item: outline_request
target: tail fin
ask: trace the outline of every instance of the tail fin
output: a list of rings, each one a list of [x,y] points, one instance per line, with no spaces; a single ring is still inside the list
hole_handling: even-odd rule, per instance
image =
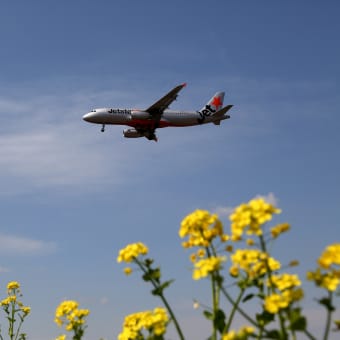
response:
[[[209,115],[213,114],[222,108],[224,97],[224,92],[217,92],[209,101],[199,112],[203,114],[204,115]]]
[[[232,105],[227,105],[227,106],[221,109],[212,115],[213,120],[214,119],[213,123],[216,125],[220,125],[221,120],[228,119],[231,117],[228,115],[224,115],[234,106]]]

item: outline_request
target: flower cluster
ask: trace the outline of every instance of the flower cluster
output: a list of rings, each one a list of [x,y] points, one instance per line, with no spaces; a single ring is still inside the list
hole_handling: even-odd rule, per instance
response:
[[[315,282],[316,285],[326,289],[327,290],[333,292],[338,288],[340,281],[340,267],[339,269],[340,261],[340,243],[337,244],[329,245],[324,251],[321,255],[318,260],[319,267],[315,271],[311,271],[307,273],[307,279]]]
[[[264,252],[260,250],[256,249],[237,249],[231,257],[232,265],[230,268],[230,274],[235,277],[239,275],[241,270],[245,273],[247,278],[254,279],[266,273],[268,268],[272,271],[279,270],[281,266],[280,262],[269,256]]]
[[[206,277],[210,274],[222,268],[222,264],[226,259],[225,257],[219,256],[211,256],[211,257],[199,260],[194,265],[193,275],[192,276],[194,280],[198,280],[202,278]]]
[[[11,339],[18,338],[22,339],[26,339],[26,334],[21,332],[21,327],[24,320],[31,312],[31,308],[23,304],[19,299],[22,296],[19,282],[15,281],[12,281],[7,284],[7,297],[0,302],[0,306],[3,310],[7,316],[5,317],[8,321],[8,333]],[[0,338],[3,339],[1,335],[1,328],[0,331]],[[17,327],[16,324],[17,320],[18,322]]]
[[[13,307],[17,312],[21,311],[23,313],[23,317],[29,314],[31,310],[31,308],[27,306],[24,306],[22,302],[18,300],[18,296],[20,295],[20,284],[16,281],[12,281],[7,284],[7,291],[8,297],[4,299],[0,302],[0,306],[2,306],[5,310],[9,310],[10,307]],[[16,304],[18,307],[18,309],[16,309]]]
[[[299,279],[297,275],[294,275],[285,273],[280,275],[272,275],[267,281],[267,285],[279,291],[279,293],[276,292],[265,297],[264,303],[264,307],[267,312],[274,314],[278,313],[279,309],[284,309],[294,302],[298,301],[302,299],[304,295],[302,289],[297,287],[301,285],[301,281]]]
[[[139,242],[137,243],[129,244],[124,248],[120,250],[117,260],[119,262],[124,262],[129,263],[131,262],[140,255],[146,255],[148,252],[148,248],[143,243]]]
[[[222,339],[223,340],[245,340],[254,333],[254,328],[249,326],[243,326],[237,332],[233,330],[232,330],[227,333],[223,334]]]
[[[85,319],[89,314],[89,309],[79,309],[78,306],[79,306],[78,302],[72,300],[63,301],[56,309],[55,316],[55,321],[59,327],[65,325],[66,331],[73,331],[75,335],[74,338],[79,340],[84,333],[86,320]],[[63,339],[64,335],[61,335],[61,339]]]
[[[183,242],[182,244],[184,248],[199,247],[208,247],[216,237],[219,237],[222,242],[226,241],[228,238],[223,232],[223,226],[221,222],[216,214],[212,214],[205,210],[196,210],[183,219],[180,227],[179,234],[180,238],[188,237],[187,241]]]
[[[152,311],[144,311],[128,315],[124,320],[123,329],[117,338],[120,340],[125,340],[144,339],[142,334],[143,330],[148,331],[149,335],[148,339],[157,339],[161,336],[166,332],[166,327],[169,321],[169,318],[166,312],[163,308],[156,308]]]
[[[245,230],[248,235],[262,235],[263,233],[261,226],[272,219],[272,215],[280,213],[281,211],[271,204],[266,202],[263,198],[256,198],[251,200],[247,203],[242,204],[236,208],[232,214],[230,215],[232,235],[234,239],[239,239],[243,234]]]

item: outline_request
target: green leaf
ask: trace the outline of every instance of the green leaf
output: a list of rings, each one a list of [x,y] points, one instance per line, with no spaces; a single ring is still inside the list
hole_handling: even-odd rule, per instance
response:
[[[163,294],[163,290],[169,286],[174,280],[168,280],[170,281],[166,281],[162,284],[151,291],[152,294],[158,296],[162,295]]]
[[[301,309],[299,308],[294,308],[289,314],[290,325],[290,329],[294,331],[303,331],[306,329],[307,325],[307,321],[305,317],[301,315]]]
[[[335,311],[335,307],[332,304],[330,298],[326,297],[324,298],[323,298],[319,300],[317,300],[321,305],[325,306],[328,311],[331,312]]]
[[[279,331],[277,330],[271,330],[267,332],[266,333],[266,338],[271,339],[281,339],[281,336]]]
[[[264,311],[260,314],[256,314],[256,319],[260,326],[264,326],[273,321],[275,317],[275,315],[270,313],[266,311]]]
[[[225,323],[225,319],[226,317],[224,311],[220,309],[218,309],[215,315],[213,325],[214,323],[214,326],[221,334],[225,328],[226,324]]]
[[[210,311],[205,310],[204,309],[203,314],[208,320],[213,320],[213,315]]]
[[[243,303],[253,298],[254,296],[254,294],[250,293],[252,294],[249,294],[242,299],[242,301]]]

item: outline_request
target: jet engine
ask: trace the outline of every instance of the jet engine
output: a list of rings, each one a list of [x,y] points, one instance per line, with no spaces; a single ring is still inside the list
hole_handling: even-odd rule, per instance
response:
[[[132,109],[131,114],[132,119],[147,119],[151,118],[151,117],[150,113],[143,111],[137,110],[133,110]]]
[[[127,129],[123,130],[123,133],[124,137],[129,138],[136,138],[143,137],[144,135],[138,131],[134,129]]]

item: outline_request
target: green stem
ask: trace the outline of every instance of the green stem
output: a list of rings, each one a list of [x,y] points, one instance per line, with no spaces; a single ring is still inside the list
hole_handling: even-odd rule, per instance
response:
[[[308,330],[304,330],[305,335],[310,339],[313,340],[317,340]]]
[[[231,304],[237,307],[235,307],[238,312],[247,320],[254,326],[260,329],[260,327],[256,321],[251,318],[248,314],[241,309],[227,292],[223,286],[221,284],[220,288],[222,292],[229,302]]]
[[[244,293],[245,289],[243,287],[240,291],[239,296],[237,298],[230,314],[224,330],[224,333],[228,332],[235,314],[242,297]]]
[[[175,327],[180,339],[183,340],[185,339],[179,324],[170,306],[162,292],[159,294],[158,294],[170,315],[172,320],[173,320]],[[134,260],[136,264],[140,267],[144,274],[147,274],[147,270],[144,266],[142,262],[140,262],[136,257]],[[161,286],[161,284],[153,279],[152,277],[150,280],[150,281],[154,288],[157,289]]]
[[[326,340],[328,339],[331,323],[332,309],[332,299],[333,295],[331,291],[329,291],[329,306],[327,306],[327,317],[326,324],[325,328],[324,335],[323,339]]]
[[[288,335],[285,326],[285,322],[284,317],[281,310],[279,310],[278,314],[281,331],[281,332],[283,339],[288,339]],[[265,262],[266,270],[268,275],[268,279],[270,284],[270,289],[274,289],[271,287],[274,287],[272,280],[272,272],[269,265],[268,260],[268,259],[266,256]],[[267,253],[266,245],[262,234],[259,237],[260,241],[261,249],[266,255]],[[267,292],[270,293],[270,291]]]
[[[11,316],[9,318],[9,336],[11,340],[13,340],[14,332],[15,313],[15,302],[13,301],[11,301]]]
[[[217,332],[215,324],[216,314],[217,316],[218,304],[218,299],[216,289],[216,285],[215,281],[214,274],[209,275],[211,276],[212,293],[213,309],[213,331],[212,340],[217,340]]]
[[[21,327],[23,323],[23,319],[22,316],[20,316],[21,320],[18,327],[15,338],[15,340],[17,340],[20,332]]]
[[[213,310],[213,329],[212,340],[217,340],[217,330],[215,324],[215,322],[219,308],[219,290],[220,292],[218,281],[220,279],[215,277],[217,276],[213,273],[212,272],[210,276],[211,278],[212,294]],[[210,247],[206,247],[206,250],[208,258],[210,258],[213,256],[217,256],[214,248],[212,244],[211,245],[211,252],[209,248]]]

